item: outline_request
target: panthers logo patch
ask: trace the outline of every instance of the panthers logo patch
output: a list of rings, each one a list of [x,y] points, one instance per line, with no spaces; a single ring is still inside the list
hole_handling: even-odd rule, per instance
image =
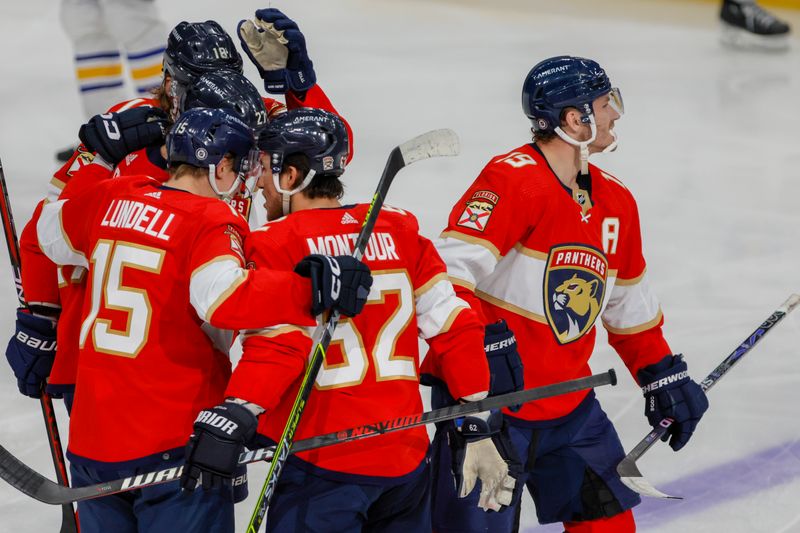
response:
[[[601,251],[584,245],[561,245],[551,249],[548,259],[544,280],[545,309],[548,323],[560,344],[567,344],[580,338],[593,326],[602,306],[607,276],[608,263]]]
[[[496,205],[499,200],[499,196],[491,191],[481,190],[474,193],[472,197],[466,202],[466,206],[458,220],[457,225],[463,227],[479,231],[484,231],[489,220]]]

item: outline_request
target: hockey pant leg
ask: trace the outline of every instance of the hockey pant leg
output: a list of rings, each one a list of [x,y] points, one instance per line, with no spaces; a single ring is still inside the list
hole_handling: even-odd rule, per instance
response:
[[[153,0],[105,0],[104,9],[107,24],[125,55],[128,65],[130,77],[137,95],[145,96],[161,84],[163,76],[162,71],[163,53],[167,42],[168,30],[159,13]]]
[[[103,10],[98,0],[62,0],[60,14],[62,27],[72,42],[75,62],[75,74],[84,113],[84,119],[106,111],[113,105],[127,98],[127,93],[124,86],[121,58],[117,42],[107,25]]]

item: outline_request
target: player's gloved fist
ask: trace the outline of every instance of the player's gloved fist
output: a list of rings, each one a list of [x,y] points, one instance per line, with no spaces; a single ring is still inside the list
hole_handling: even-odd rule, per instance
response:
[[[505,321],[501,319],[485,327],[484,347],[489,365],[491,379],[490,384],[490,395],[506,394],[524,389],[523,366],[517,348],[516,340],[512,331],[510,331]],[[521,405],[510,406],[511,411],[518,411]]]
[[[227,401],[217,406],[201,411],[193,424],[193,432],[186,446],[186,460],[181,477],[181,487],[188,490],[194,490],[198,482],[202,477],[202,487],[207,490],[221,485],[224,480],[233,478],[237,472],[238,460],[245,447],[254,437],[258,423],[256,415],[243,405]]]
[[[52,319],[34,315],[25,309],[18,309],[17,314],[15,334],[9,341],[6,351],[6,357],[17,379],[18,387],[21,393],[32,398],[40,398],[42,389],[51,371],[56,353],[56,325]]]
[[[472,492],[478,479],[482,482],[478,506],[484,510],[501,511],[518,501],[521,496],[522,485],[517,480],[522,471],[521,464],[517,461],[503,430],[503,423],[500,413],[495,413],[485,417],[481,415],[464,417],[459,428],[452,424],[448,431],[448,441],[451,448],[452,466],[458,496],[463,499]]]
[[[316,75],[313,67],[313,63],[309,58],[304,35],[299,29],[296,23],[279,10],[274,8],[256,10],[256,18],[268,24],[272,23],[275,29],[282,32],[288,54],[286,61],[286,83],[293,92],[304,93],[316,84]]]
[[[678,451],[688,442],[701,418],[709,405],[705,393],[699,385],[689,377],[687,366],[681,354],[667,356],[657,363],[639,370],[637,376],[645,397],[645,414],[651,426],[657,427],[663,418],[671,418],[673,422],[663,440],[669,439],[669,444],[674,451]]]
[[[264,9],[256,12],[256,19],[240,21],[237,30],[243,50],[258,69],[259,74],[264,81],[266,91],[272,94],[284,94],[287,90],[287,74],[286,67],[289,51],[287,47],[288,41],[284,36],[285,26],[284,20],[292,21],[287,18],[277,9]],[[280,20],[279,27],[274,24]],[[296,25],[292,29],[297,29]]]
[[[80,128],[79,135],[81,141],[88,150],[96,153],[111,165],[116,165],[129,154],[155,144],[160,145],[164,142],[168,124],[166,112],[158,108],[148,106],[134,108],[123,111],[96,115]]]
[[[366,302],[373,281],[369,269],[365,264],[351,256],[330,256],[318,254],[312,254],[301,260],[295,267],[294,271],[300,275],[311,279],[312,289],[312,314],[317,315],[328,309],[336,310],[343,315],[354,316],[361,312]]]

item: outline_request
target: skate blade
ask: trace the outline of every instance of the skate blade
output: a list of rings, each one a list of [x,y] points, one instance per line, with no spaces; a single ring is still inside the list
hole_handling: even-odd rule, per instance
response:
[[[743,50],[767,52],[784,52],[790,48],[790,43],[789,34],[784,34],[772,36],[760,35],[751,33],[743,29],[727,24],[723,22],[720,40],[722,44],[728,47]]]

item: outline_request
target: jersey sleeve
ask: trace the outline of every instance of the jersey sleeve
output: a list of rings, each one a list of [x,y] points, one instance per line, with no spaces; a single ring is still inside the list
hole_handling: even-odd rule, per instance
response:
[[[45,200],[38,203],[31,218],[22,230],[19,240],[23,292],[28,305],[46,308],[56,311],[60,308],[60,302],[58,276],[58,267],[40,250],[36,228]]]
[[[309,326],[305,327],[287,323],[265,328],[241,331],[243,354],[229,381],[225,396],[239,398],[258,405],[268,411],[276,406],[293,383],[302,375],[312,344],[311,338],[313,327]],[[247,257],[260,268],[289,270],[293,267],[290,256],[284,252],[286,247],[280,246],[267,236],[266,232],[257,230],[247,239]]]
[[[299,95],[289,90],[286,95],[287,108],[291,110],[299,108],[315,108],[330,112],[337,115],[344,123],[348,135],[349,149],[347,164],[352,160],[354,153],[354,137],[352,128],[346,119],[336,110],[328,97],[317,83],[303,95]]]
[[[453,397],[474,399],[487,395],[489,388],[489,370],[483,347],[483,327],[476,314],[465,301],[457,296],[447,276],[446,267],[430,240],[418,235],[417,269],[414,274],[414,294],[419,336],[430,344],[428,355],[423,363],[423,372],[431,374],[444,381]]]
[[[532,205],[519,206],[513,183],[517,181],[514,167],[495,160],[489,163],[453,208],[449,216],[448,225],[436,242],[436,248],[446,264],[450,280],[456,288],[459,297],[467,301],[483,321],[480,302],[474,295],[475,287],[495,270],[500,260],[529,230],[529,224],[521,223],[520,219],[532,211]]]
[[[665,356],[672,353],[662,333],[663,317],[659,302],[648,282],[645,262],[642,252],[642,245],[638,211],[631,197],[631,215],[627,230],[622,236],[621,248],[625,254],[619,268],[609,301],[602,315],[602,322],[608,333],[608,339],[634,377],[639,369],[659,361]]]
[[[243,235],[248,233],[246,222],[236,213],[237,223],[230,223],[231,217],[224,218],[222,223],[209,224],[195,237],[189,262],[190,280],[190,301],[200,318],[218,328],[234,330],[260,328],[286,322],[302,325],[315,324],[311,311],[311,282],[289,270],[276,270],[261,267],[254,269],[245,268]],[[224,209],[231,209],[226,203]]]

